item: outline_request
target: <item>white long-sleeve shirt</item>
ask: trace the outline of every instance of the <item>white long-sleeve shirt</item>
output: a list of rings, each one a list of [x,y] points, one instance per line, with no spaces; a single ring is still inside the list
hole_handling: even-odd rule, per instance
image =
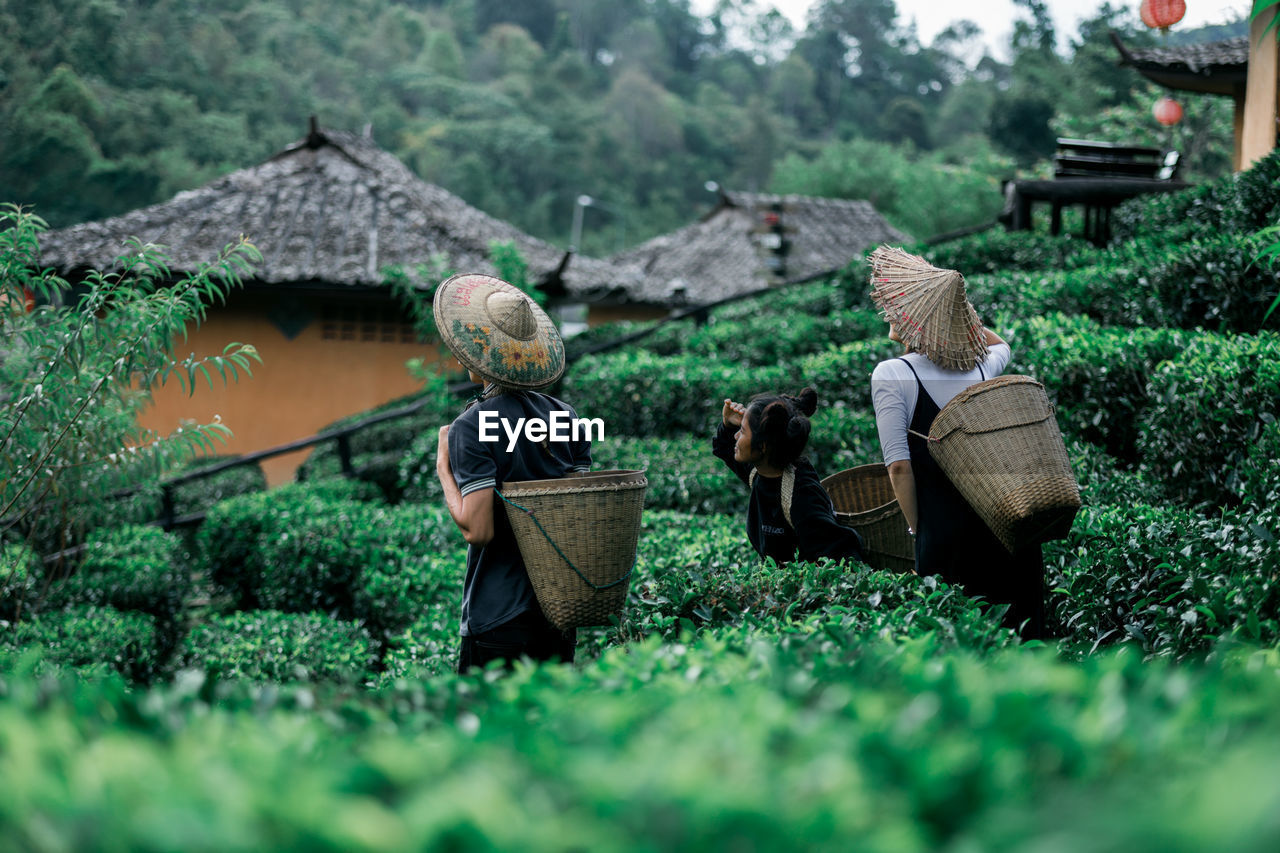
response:
[[[911,368],[915,370],[930,397],[941,408],[962,391],[974,383],[1001,375],[1011,358],[1011,348],[1006,342],[990,346],[987,357],[980,370],[958,371],[944,370],[921,353],[910,353],[904,356],[911,367],[898,358],[882,361],[871,374],[871,391],[885,466],[900,460],[909,460],[908,431],[918,400],[918,387]]]

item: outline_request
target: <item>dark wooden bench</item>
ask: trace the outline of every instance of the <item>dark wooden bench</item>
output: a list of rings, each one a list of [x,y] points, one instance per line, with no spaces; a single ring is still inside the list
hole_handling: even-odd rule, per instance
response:
[[[1055,175],[1053,180],[1018,180],[1005,182],[1006,206],[1000,218],[1012,231],[1032,228],[1032,204],[1041,200],[1051,204],[1051,234],[1061,233],[1061,212],[1064,207],[1077,204],[1084,207],[1084,237],[1101,246],[1110,238],[1110,212],[1121,202],[1140,195],[1176,191],[1189,185],[1177,180],[1179,153],[1146,146],[1134,146],[1059,137],[1054,159]]]

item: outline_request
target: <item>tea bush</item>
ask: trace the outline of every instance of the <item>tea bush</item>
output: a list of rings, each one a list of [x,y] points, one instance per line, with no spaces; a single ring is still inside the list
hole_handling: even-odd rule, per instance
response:
[[[820,399],[819,408],[811,419],[811,429],[806,454],[817,469],[820,477],[826,477],[846,469],[867,464],[883,464],[883,459],[875,417],[873,411],[851,408],[845,405],[824,406]]]
[[[800,359],[797,382],[794,388],[784,390],[794,393],[805,385],[813,387],[818,394],[820,406],[845,406],[853,410],[871,411],[870,375],[880,361],[901,356],[903,352],[902,345],[882,337],[870,339],[851,343]]]
[[[774,365],[812,353],[825,351],[831,346],[885,335],[887,327],[876,311],[845,309],[822,315],[799,313],[778,313],[774,308],[739,320],[719,320],[718,315],[711,322],[690,332],[684,341],[684,351],[743,366],[761,366]]]
[[[782,366],[758,366],[748,369],[712,361],[698,355],[663,357],[641,350],[584,358],[564,379],[563,398],[574,406],[580,417],[604,419],[606,435],[647,436],[671,436],[683,433],[707,434],[721,414],[720,404],[725,397],[741,400],[763,390],[798,391],[793,372]]]
[[[155,527],[128,525],[108,530],[95,532],[87,542],[79,570],[58,585],[54,592],[57,599],[82,604],[109,605],[120,610],[132,610],[148,613],[162,621],[173,622],[178,620],[193,589],[191,574],[177,536]]]
[[[1024,649],[983,655],[943,649],[932,634],[901,641],[841,635],[805,622],[768,633],[729,627],[670,644],[652,640],[609,652],[586,667],[521,667],[509,676],[444,677],[400,683],[371,695],[319,684],[264,688],[189,678],[139,694],[111,682],[6,680],[0,692],[0,773],[9,782],[0,809],[0,832],[16,847],[72,847],[89,834],[97,847],[117,849],[441,849],[462,845],[481,850],[798,849],[893,851],[1021,849],[1030,838],[1061,839],[1065,850],[1120,845],[1139,852],[1202,847],[1265,851],[1276,844],[1274,761],[1280,758],[1278,654],[1274,651],[1228,651],[1205,665],[1176,667],[1125,653],[1104,654],[1076,665]]]
[[[1129,327],[1158,327],[1253,332],[1274,293],[1275,276],[1265,266],[1252,263],[1261,243],[1252,238],[1215,234],[1167,245],[1152,238],[1125,244],[1096,255],[1098,263],[1087,267],[1036,272],[1005,272],[976,277],[971,283],[970,297],[984,319],[1001,313],[1021,318],[1056,312],[1086,316],[1102,324]]]
[[[1239,501],[1239,490],[1245,477],[1256,479],[1255,473],[1242,474],[1266,428],[1280,416],[1280,334],[1266,333],[1255,336],[1200,335],[1192,339],[1186,350],[1160,365],[1149,381],[1150,403],[1139,418],[1141,458],[1148,475],[1164,482],[1170,493],[1184,502],[1229,505]],[[1253,464],[1275,464],[1253,457]]]
[[[123,611],[137,611],[153,616],[155,632],[155,655],[160,665],[165,663],[185,631],[186,607],[195,590],[188,559],[176,534],[168,533],[156,527],[129,525],[113,529],[97,531],[87,541],[81,564],[73,575],[56,584],[51,591],[51,604],[69,603],[108,606]]]
[[[649,484],[645,497],[645,509],[669,509],[695,513],[716,513],[733,512],[745,505],[745,497],[739,481],[728,472],[722,461],[711,454],[711,435],[699,436],[605,438],[592,446],[593,470],[624,469],[645,469]]]
[[[1148,381],[1161,363],[1181,353],[1194,336],[1190,333],[1163,329],[1130,329],[1103,327],[1085,317],[1054,314],[1011,322],[1004,331],[1013,349],[1013,360],[1006,373],[1027,373],[1043,383],[1058,407],[1057,420],[1064,433],[1099,445],[1126,464],[1138,461],[1139,419],[1149,404]]]
[[[18,618],[37,604],[36,597],[40,580],[43,575],[42,566],[37,554],[23,543],[5,543],[0,548],[0,621],[11,621]]]
[[[194,628],[184,641],[178,661],[182,667],[199,669],[216,678],[242,678],[257,681],[285,682],[294,681],[354,681],[364,677],[373,663],[370,636],[361,626],[316,613],[282,613],[266,609],[216,616]]]
[[[907,251],[921,256],[934,266],[958,271],[968,279],[972,276],[1000,272],[1054,270],[1073,268],[1090,264],[1096,251],[1088,241],[1068,235],[1056,236],[1034,231],[1009,231],[1001,226],[983,232],[931,246],[923,244],[906,247]]]
[[[156,675],[160,662],[157,655],[155,620],[149,615],[139,612],[124,612],[108,606],[78,605],[61,610],[46,611],[10,626],[2,642],[13,652],[27,648],[39,649],[43,668],[83,671],[88,674],[101,673],[105,667],[113,669],[137,681],[147,681]]]
[[[1132,470],[1127,470],[1120,461],[1109,455],[1099,446],[1077,439],[1067,439],[1066,447],[1072,470],[1080,489],[1083,504],[1087,506],[1101,506],[1105,505],[1128,506],[1137,504],[1158,505],[1167,502],[1168,497],[1161,483]]]
[[[199,567],[230,600],[232,606],[239,609],[256,609],[260,603],[258,597],[261,588],[264,565],[260,544],[262,540],[276,537],[303,521],[326,512],[334,505],[375,498],[379,490],[370,484],[340,478],[305,484],[289,484],[264,493],[246,495],[231,499],[211,508],[196,537],[197,561]]]
[[[1086,653],[1105,643],[1135,643],[1147,654],[1181,656],[1206,652],[1220,635],[1229,632],[1249,642],[1273,645],[1280,641],[1280,541],[1266,528],[1277,523],[1274,514],[1265,520],[1232,513],[1212,520],[1187,510],[1139,505],[1086,507],[1082,509],[1068,540],[1046,546],[1046,566],[1051,585],[1060,591],[1050,598],[1051,627],[1067,649]]]
[[[1224,234],[1249,234],[1276,222],[1280,215],[1280,156],[1273,152],[1244,172],[1225,176],[1215,181],[1175,193],[1139,197],[1119,205],[1112,213],[1113,244],[1148,237],[1162,239],[1172,246],[1194,237]]]

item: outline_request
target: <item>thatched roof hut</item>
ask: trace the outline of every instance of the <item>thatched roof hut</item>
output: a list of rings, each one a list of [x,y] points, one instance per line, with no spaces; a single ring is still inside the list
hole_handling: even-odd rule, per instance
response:
[[[775,284],[803,281],[830,274],[870,247],[882,242],[905,243],[912,239],[892,227],[867,201],[750,193],[722,192],[718,206],[697,222],[613,256],[607,260],[632,272],[639,283],[624,286],[629,301],[663,305],[705,304]]]
[[[514,243],[529,266],[530,278],[554,290],[588,291],[619,286],[618,271],[602,260],[580,257],[569,259],[565,252],[471,206],[448,191],[419,179],[399,159],[375,145],[369,138],[345,132],[317,129],[314,124],[308,136],[256,166],[243,169],[161,203],[102,221],[82,224],[49,233],[42,239],[42,263],[65,274],[86,268],[109,268],[129,236],[168,247],[174,272],[193,270],[243,233],[260,249],[264,257],[249,285],[306,285],[320,287],[368,288],[383,285],[382,269],[398,265],[407,271],[439,254],[447,267],[460,271],[495,273],[489,258],[491,241]]]

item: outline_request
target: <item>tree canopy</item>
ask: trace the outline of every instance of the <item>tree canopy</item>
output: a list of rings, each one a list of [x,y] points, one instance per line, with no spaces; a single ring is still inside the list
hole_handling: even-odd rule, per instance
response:
[[[963,21],[924,45],[891,0],[818,0],[800,32],[764,0],[721,0],[704,19],[684,0],[211,0],[195,5],[179,0],[0,0],[0,198],[30,204],[54,226],[119,214],[260,161],[303,134],[310,114],[327,126],[370,132],[421,176],[540,237],[565,242],[576,196],[586,193],[610,205],[592,212],[582,241],[586,252],[611,252],[616,215],[633,241],[685,224],[715,199],[703,187],[709,181],[741,189],[874,194],[874,174],[824,184],[835,160],[873,146],[879,159],[893,158],[944,183],[958,172],[991,188],[985,202],[943,217],[919,215],[930,205],[881,208],[894,224],[913,234],[969,224],[998,204],[997,181],[1049,158],[1058,126],[1088,124],[1101,138],[1134,132],[1132,119],[1150,106],[1150,90],[1133,71],[1117,67],[1106,33],[1115,28],[1132,44],[1152,41],[1133,10],[1104,2],[1071,43],[1062,45],[1041,0],[1021,0],[1007,63],[977,50],[980,32]],[[1212,177],[1227,167],[1230,123],[1205,97],[1186,103],[1201,130],[1186,165],[1194,177]],[[1112,127],[1098,117],[1108,110],[1121,117]]]

